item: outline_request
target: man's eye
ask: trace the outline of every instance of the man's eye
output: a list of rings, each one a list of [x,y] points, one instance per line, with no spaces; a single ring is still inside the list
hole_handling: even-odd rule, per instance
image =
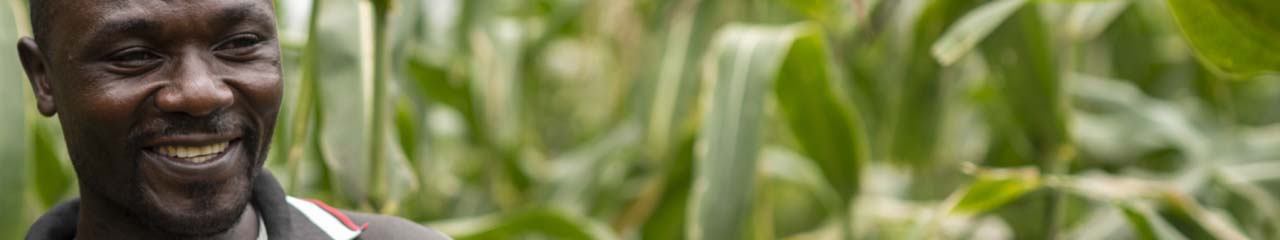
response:
[[[243,48],[255,46],[261,42],[259,38],[255,36],[246,34],[237,36],[219,45],[215,49],[215,51],[228,50],[238,49]]]
[[[112,56],[109,60],[116,63],[128,66],[141,66],[159,59],[161,58],[158,55],[144,50],[129,50]]]

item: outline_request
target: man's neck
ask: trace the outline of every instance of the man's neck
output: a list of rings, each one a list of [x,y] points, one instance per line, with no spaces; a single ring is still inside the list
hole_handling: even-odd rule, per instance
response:
[[[176,239],[172,234],[160,231],[143,223],[136,215],[130,213],[126,208],[107,199],[87,191],[81,191],[79,218],[76,228],[76,238],[80,240],[88,240],[104,238],[119,239]],[[225,232],[210,236],[200,238],[213,240],[222,239],[256,239],[259,233],[259,218],[257,213],[251,205],[244,210],[237,224]]]

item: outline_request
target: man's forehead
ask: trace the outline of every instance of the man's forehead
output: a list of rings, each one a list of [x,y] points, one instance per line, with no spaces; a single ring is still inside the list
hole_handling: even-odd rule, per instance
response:
[[[44,0],[48,2],[57,2],[47,7],[49,11],[61,13],[54,17],[59,18],[81,16],[90,21],[109,21],[113,18],[134,17],[143,17],[153,15],[159,15],[171,13],[183,13],[221,11],[233,9],[241,12],[259,14],[273,15],[271,0],[208,0],[186,1],[164,0],[95,0],[91,1],[71,0]]]
[[[120,33],[135,32],[142,30],[152,30],[161,26],[168,25],[189,30],[207,28],[211,24],[247,21],[256,21],[270,24],[274,24],[274,12],[270,0],[214,0],[192,1],[157,0],[95,0],[91,1],[73,0],[45,0],[46,4],[53,3],[45,6],[49,13],[48,26],[54,36],[55,45],[72,44],[88,40],[97,36]]]
[[[210,20],[229,21],[236,21],[246,18],[267,18],[260,20],[270,21],[274,20],[274,13],[270,0],[214,0],[192,1],[157,0],[95,0],[91,1],[71,0],[45,0],[50,19],[46,19],[56,28],[83,33],[93,32],[112,23],[148,20],[159,23],[181,23],[204,19],[194,19],[198,17],[218,17]]]

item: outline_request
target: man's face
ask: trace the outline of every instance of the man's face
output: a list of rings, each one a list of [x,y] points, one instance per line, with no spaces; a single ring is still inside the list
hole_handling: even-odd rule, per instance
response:
[[[50,99],[38,99],[45,114],[58,114],[64,130],[68,149],[83,188],[126,208],[146,223],[175,234],[204,235],[225,231],[235,223],[247,204],[253,180],[264,161],[281,98],[282,88],[279,51],[271,2],[266,0],[165,1],[159,0],[102,0],[88,1],[44,0],[48,3],[47,34],[39,37],[45,71],[43,76],[32,76],[34,81],[45,81]]]

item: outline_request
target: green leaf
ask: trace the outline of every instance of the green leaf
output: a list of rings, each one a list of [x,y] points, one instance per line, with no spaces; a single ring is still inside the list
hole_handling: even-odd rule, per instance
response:
[[[0,111],[6,114],[0,114],[0,136],[10,136],[4,140],[0,140],[0,189],[4,189],[7,193],[0,197],[0,209],[8,209],[8,214],[0,215],[0,238],[17,239],[22,237],[28,228],[26,217],[20,209],[25,209],[24,192],[26,185],[27,138],[14,136],[26,136],[28,129],[25,112],[26,96],[25,92],[30,90],[22,73],[15,49],[11,44],[18,42],[18,19],[15,13],[17,1],[0,1],[0,41],[11,47],[0,47],[0,79],[5,80],[0,83]]]
[[[1103,32],[1124,10],[1128,9],[1130,2],[1126,0],[1124,1],[1115,1],[1092,3],[1078,4],[1073,6],[1066,21],[1066,33],[1068,37],[1076,41],[1085,41],[1093,39]]]
[[[1029,0],[996,0],[978,7],[961,18],[941,37],[931,46],[931,52],[941,65],[945,66],[950,65],[962,57],[976,46],[1011,15],[1026,4]]]
[[[957,191],[952,197],[957,199],[950,212],[957,214],[978,214],[987,212],[1019,198],[1028,193],[1041,187],[1041,183],[1038,172],[1032,168],[1021,168],[1019,169],[1006,169],[984,170],[976,174],[976,180],[968,186]]]
[[[812,193],[824,206],[831,214],[837,214],[848,209],[841,204],[849,201],[840,199],[838,194],[824,178],[819,166],[812,160],[786,149],[775,147],[765,147],[762,153],[761,162],[761,171],[763,175],[775,180],[796,185]]]
[[[668,164],[662,180],[663,188],[656,205],[641,230],[642,239],[684,239],[688,226],[686,218],[688,211],[690,191],[693,179],[692,166],[694,162],[694,138],[689,136],[679,144],[672,161]]]
[[[321,148],[327,168],[342,171],[333,171],[340,190],[351,203],[367,204],[368,172],[369,167],[367,163],[370,150],[366,149],[370,138],[367,133],[371,127],[367,97],[372,91],[366,87],[372,79],[366,71],[372,60],[364,57],[371,52],[363,47],[368,44],[358,33],[369,30],[367,24],[360,24],[369,20],[360,16],[363,11],[351,11],[358,8],[355,0],[327,0],[314,2],[315,19],[312,37],[307,43],[312,51],[302,57],[314,59],[307,67],[312,75],[318,88],[317,97],[321,109],[319,113],[320,123],[318,130]]]
[[[625,152],[640,141],[640,129],[637,125],[623,123],[599,137],[552,159],[553,174],[549,180],[554,189],[550,194],[550,205],[556,206],[563,209],[576,210],[589,209],[594,206],[589,201],[593,192],[611,191],[594,189],[592,188],[600,188],[601,182],[608,178],[604,170],[619,152]]]
[[[541,236],[553,239],[582,240],[611,240],[620,238],[613,235],[606,226],[580,216],[576,216],[552,209],[535,209],[508,215],[489,215],[477,217],[452,220],[442,222],[425,224],[455,239],[461,240],[478,239],[520,239],[531,236]]]
[[[1138,3],[1134,3],[1128,7],[1114,19],[1114,23],[1107,27],[1100,40],[1105,40],[1109,43],[1111,50],[1110,64],[1114,77],[1135,82],[1148,94],[1159,97],[1170,96],[1183,89],[1170,87],[1183,83],[1169,80],[1163,77],[1173,67],[1165,59],[1169,54],[1169,49],[1161,45],[1162,39],[1147,37],[1155,35],[1165,35],[1177,30],[1169,22],[1167,31],[1157,22],[1149,21],[1145,10]],[[1181,51],[1188,52],[1189,48]],[[1159,13],[1164,13],[1162,8]],[[1205,99],[1211,101],[1214,99]]]
[[[1225,239],[1240,240],[1249,238],[1235,226],[1220,215],[1211,212],[1190,196],[1175,192],[1166,192],[1160,200],[1163,207],[1158,210],[1159,215],[1168,221],[1180,232],[1192,239]]]
[[[1068,111],[1058,68],[1050,40],[1041,17],[1036,7],[1026,7],[1015,13],[1010,20],[1001,25],[983,45],[984,55],[991,68],[994,84],[1006,100],[1003,104],[1007,104],[1014,116],[1014,128],[1020,128],[1032,145],[1035,153],[1034,158],[1045,166],[1049,166],[1050,160],[1062,157],[1063,145],[1070,142],[1067,125]]]
[[[785,0],[787,1],[782,1],[788,5],[788,6],[810,18],[821,22],[831,17],[832,10],[831,6],[836,4],[831,0]]]
[[[675,17],[668,23],[671,30],[666,32],[661,45],[663,51],[655,64],[655,74],[652,81],[645,81],[637,84],[652,84],[647,88],[651,89],[651,100],[648,104],[646,113],[647,143],[654,156],[663,156],[676,144],[684,131],[687,120],[697,93],[697,64],[693,64],[703,49],[709,34],[698,31],[705,23],[700,25],[696,13],[698,5],[691,5],[674,11]]]
[[[333,172],[339,190],[350,203],[359,205],[362,209],[373,210],[374,204],[394,204],[395,200],[415,190],[408,182],[416,182],[412,178],[401,147],[392,135],[393,120],[390,116],[390,105],[380,88],[387,88],[390,80],[377,73],[375,58],[384,56],[375,56],[375,44],[374,11],[356,0],[328,0],[315,2],[316,16],[306,58],[314,58],[303,68],[308,70],[316,84],[320,123],[318,128],[321,148],[327,169],[339,170]],[[404,188],[393,186],[410,186]]]
[[[907,66],[903,69],[902,78],[896,89],[898,93],[889,109],[891,116],[892,135],[889,136],[888,153],[892,162],[913,167],[923,167],[935,160],[939,142],[939,134],[943,119],[946,105],[943,101],[947,95],[947,81],[942,80],[942,66],[929,54],[929,46],[933,44],[947,27],[969,9],[976,5],[979,1],[967,0],[935,1],[929,3],[919,17],[915,19],[910,53],[905,62]]]
[[[714,49],[705,70],[710,109],[705,115],[701,137],[708,149],[697,166],[697,181],[695,195],[693,239],[737,239],[743,236],[747,215],[752,211],[753,183],[761,139],[764,105],[772,88],[792,130],[807,155],[815,161],[825,179],[844,201],[849,201],[858,190],[861,169],[867,153],[864,131],[849,101],[835,88],[824,36],[819,28],[805,23],[783,27],[731,25],[717,34]]]
[[[791,236],[805,230],[816,229],[825,222],[835,219],[848,218],[849,210],[849,200],[838,197],[838,193],[823,178],[822,171],[812,160],[788,149],[777,147],[765,147],[760,160],[760,175],[769,178],[761,182],[762,193],[756,194],[756,198],[764,198],[761,203],[756,203],[756,208],[768,208],[769,218],[774,218],[767,229],[777,229],[773,236]],[[848,221],[835,221],[836,226],[844,225]]]
[[[454,81],[446,69],[433,66],[416,59],[411,59],[407,64],[407,68],[410,75],[413,79],[418,92],[423,94],[427,98],[439,103],[449,106],[460,111],[470,111],[472,108],[472,98],[466,81]]]
[[[705,76],[704,103],[707,107],[704,113],[700,143],[705,145],[705,151],[699,153],[699,160],[695,165],[695,177],[690,218],[692,225],[689,235],[691,239],[742,239],[746,233],[754,195],[755,176],[762,138],[764,104],[790,45],[803,28],[797,27],[786,28],[736,25],[730,25],[718,32],[704,72]]]
[[[1053,43],[1038,7],[1031,6],[1022,8],[996,29],[982,45],[983,55],[989,64],[993,86],[998,90],[1005,101],[997,104],[1004,104],[1012,115],[1012,126],[1005,126],[1021,133],[1007,143],[995,147],[1025,146],[1029,157],[1020,160],[1038,165],[1042,174],[1049,176],[1065,175],[1069,161],[1075,153],[1068,128],[1069,110]],[[1038,229],[1023,231],[1035,231],[1047,236],[1058,236],[1065,215],[1063,194],[1057,189],[1049,188],[1044,199],[1045,214]]]
[[[472,56],[470,64],[471,78],[469,84],[478,120],[482,127],[487,128],[489,143],[504,151],[514,151],[520,140],[521,115],[521,79],[520,62],[526,34],[516,19],[501,19],[480,26],[471,33],[471,46]]]
[[[1187,239],[1177,232],[1166,222],[1161,218],[1149,207],[1143,205],[1119,203],[1117,207],[1121,209],[1126,219],[1133,229],[1138,239],[1147,240],[1164,240]]]
[[[781,110],[790,126],[791,131],[807,156],[815,161],[825,179],[839,195],[843,203],[851,200],[858,191],[860,186],[861,170],[868,158],[868,145],[864,128],[848,97],[833,84],[838,81],[834,78],[835,71],[831,70],[829,50],[821,30],[812,25],[798,25],[786,30],[797,34],[783,60],[781,68],[777,70],[775,93]]]
[[[1280,50],[1280,23],[1280,15],[1274,14],[1280,11],[1280,2],[1271,0],[1168,0],[1169,7],[1182,30],[1183,35],[1204,62],[1223,72],[1241,78],[1250,78],[1259,74],[1280,71]]]
[[[63,149],[63,143],[60,138],[61,134],[55,133],[57,125],[52,125],[55,121],[37,121],[29,122],[30,146],[29,153],[32,157],[30,163],[33,170],[31,179],[36,190],[37,196],[40,201],[41,207],[48,208],[63,200],[74,184],[76,177],[71,172],[71,168],[66,165],[70,162],[59,151]]]

